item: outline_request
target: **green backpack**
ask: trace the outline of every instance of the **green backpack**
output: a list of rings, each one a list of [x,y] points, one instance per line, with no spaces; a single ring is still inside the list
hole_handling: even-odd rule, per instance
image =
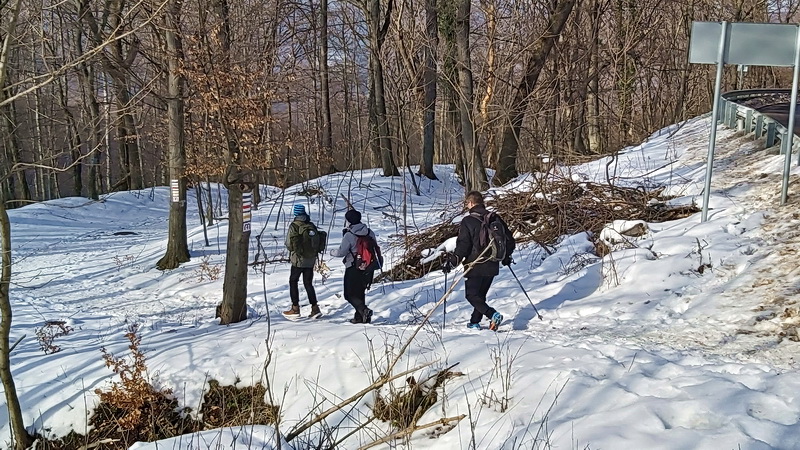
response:
[[[305,259],[314,259],[318,253],[324,252],[326,246],[327,236],[327,232],[318,229],[314,224],[309,222],[300,226],[298,230],[299,241],[295,251],[299,256]]]

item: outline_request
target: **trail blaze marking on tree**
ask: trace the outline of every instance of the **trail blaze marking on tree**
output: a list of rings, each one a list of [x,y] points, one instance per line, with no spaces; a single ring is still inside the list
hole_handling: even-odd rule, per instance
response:
[[[180,200],[179,180],[175,179],[174,179],[172,180],[171,181],[171,190],[172,202],[177,204]]]
[[[252,193],[242,193],[242,212],[243,232],[251,232],[251,215]]]

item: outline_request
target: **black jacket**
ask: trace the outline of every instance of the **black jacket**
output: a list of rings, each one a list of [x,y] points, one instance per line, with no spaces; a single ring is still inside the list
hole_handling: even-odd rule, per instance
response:
[[[481,220],[473,216],[475,213],[482,216],[490,212],[482,205],[477,205],[469,210],[469,214],[463,218],[460,224],[456,245],[454,252],[457,257],[464,258],[464,264],[465,266],[476,260],[480,254],[485,249],[480,246],[480,240]],[[497,276],[499,272],[499,261],[486,261],[481,263],[474,265],[470,271],[464,275],[466,278],[475,277],[490,277]],[[505,223],[506,222],[502,222],[506,230],[507,240],[507,250],[509,258],[515,247],[515,243],[512,234]]]

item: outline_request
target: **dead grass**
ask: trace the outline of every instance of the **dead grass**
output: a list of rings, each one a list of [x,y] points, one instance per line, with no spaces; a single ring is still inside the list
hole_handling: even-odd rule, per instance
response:
[[[402,389],[390,388],[389,393],[383,396],[379,391],[376,395],[376,400],[373,408],[374,416],[380,420],[390,422],[396,429],[404,429],[414,426],[422,415],[430,409],[438,400],[437,389],[450,379],[463,374],[459,372],[454,372],[447,370],[439,371],[434,377],[419,383],[413,376],[406,378],[406,386]]]
[[[206,428],[228,427],[246,424],[252,424],[273,425],[277,423],[279,407],[265,403],[266,389],[261,383],[251,386],[245,386],[241,387],[220,385],[216,380],[210,380],[209,389],[204,396],[203,405],[200,412]]]
[[[37,450],[67,450],[82,449],[115,450],[126,449],[136,442],[152,442],[198,431],[221,427],[257,424],[276,424],[280,409],[264,402],[266,390],[262,384],[241,387],[220,385],[216,380],[211,380],[201,408],[202,420],[193,419],[190,408],[181,407],[170,389],[153,387],[149,379],[145,356],[141,348],[141,338],[136,325],[132,325],[125,335],[129,342],[130,355],[117,357],[102,348],[103,358],[106,364],[120,379],[112,383],[110,389],[94,391],[101,399],[88,421],[89,431],[85,436],[74,431],[64,437],[52,438],[37,433]]]

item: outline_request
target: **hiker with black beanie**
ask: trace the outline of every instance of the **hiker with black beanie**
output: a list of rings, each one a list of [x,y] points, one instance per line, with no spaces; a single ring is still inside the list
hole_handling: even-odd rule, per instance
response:
[[[339,248],[330,250],[330,255],[334,257],[342,257],[345,268],[344,279],[344,298],[355,308],[354,317],[350,322],[355,324],[371,322],[373,311],[366,306],[365,296],[367,288],[371,282],[373,272],[360,267],[358,262],[359,254],[358,244],[360,238],[366,238],[374,243],[376,239],[375,235],[365,224],[361,223],[361,213],[352,208],[344,215],[349,227],[343,230],[343,237]]]

